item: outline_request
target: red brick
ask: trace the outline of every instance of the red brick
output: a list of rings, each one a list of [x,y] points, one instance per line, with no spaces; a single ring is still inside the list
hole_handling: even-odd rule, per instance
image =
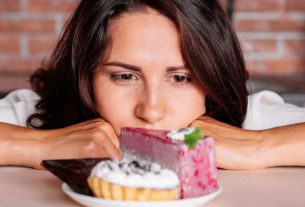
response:
[[[48,34],[50,35],[44,34],[36,34],[38,35],[33,35],[29,37],[29,50],[31,54],[42,53],[50,53],[54,48],[56,44],[58,37],[55,35]]]
[[[1,58],[0,61],[0,72],[13,72],[17,74],[26,74],[30,73],[34,71],[39,67],[41,66],[41,64],[42,60],[38,58],[30,58],[24,59],[16,57],[14,58],[4,58],[6,59]]]
[[[2,33],[0,33],[0,54],[19,54],[20,50],[20,35],[14,35]]]
[[[294,57],[305,58],[305,40],[287,40],[285,41],[284,42],[284,52],[285,56]]]
[[[23,74],[21,75],[13,73],[8,74],[6,73],[0,73],[0,91],[3,92],[8,92],[17,89],[26,88],[30,88],[29,79],[30,74]]]
[[[288,11],[301,12],[305,12],[305,0],[286,0],[285,7],[286,10]]]
[[[28,5],[28,11],[35,12],[72,12],[75,8],[79,1],[77,0],[68,0],[70,1],[64,0],[66,1],[60,0],[29,0]]]
[[[281,7],[281,1],[277,0],[235,0],[234,3],[234,10],[236,11],[251,12],[255,12],[259,11],[260,12],[271,11],[275,11],[280,9]]]
[[[34,32],[32,33],[39,32],[54,32],[55,30],[55,20],[43,19],[26,19],[14,20],[10,20],[0,19],[0,31],[11,32]]]
[[[20,9],[20,0],[0,0],[0,11],[19,11]]]
[[[234,24],[237,31],[248,32],[270,32],[268,31],[275,32],[300,32],[305,30],[305,21],[299,20],[289,20],[285,19],[271,20],[255,20],[252,19],[248,20],[237,20]]]
[[[294,59],[289,59],[281,58],[283,59],[273,60],[266,60],[252,61],[248,60],[246,61],[247,69],[250,73],[252,75],[266,75],[273,76],[271,75],[278,76],[283,76],[287,75],[300,74],[305,72],[305,60],[296,58]]]
[[[246,53],[272,53],[276,52],[277,48],[277,41],[275,40],[268,40],[246,39],[242,39],[240,40],[242,47],[243,51]]]

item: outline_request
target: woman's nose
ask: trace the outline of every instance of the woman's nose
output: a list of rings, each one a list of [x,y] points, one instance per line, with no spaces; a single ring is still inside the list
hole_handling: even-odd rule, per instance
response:
[[[155,87],[150,89],[144,90],[140,97],[135,109],[135,113],[136,117],[149,124],[152,126],[156,124],[166,117],[166,99],[161,97],[163,97],[162,87]]]

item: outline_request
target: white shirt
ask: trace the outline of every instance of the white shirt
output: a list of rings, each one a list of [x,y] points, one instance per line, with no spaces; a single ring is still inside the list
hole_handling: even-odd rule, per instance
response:
[[[297,123],[305,122],[305,107],[299,107],[291,104],[285,103],[282,97],[275,93],[271,91],[262,91],[248,97],[248,108],[245,121],[244,120],[243,127],[244,129],[257,130],[265,129],[285,125]],[[35,105],[40,98],[36,93],[31,90],[24,89],[14,91],[9,94],[4,98],[0,100],[0,122],[3,122],[22,126],[26,126],[26,120],[31,114],[35,112]]]
[[[0,122],[8,123],[17,125],[22,126],[26,126],[26,121],[29,116],[35,112],[35,106],[38,101],[40,98],[34,91],[27,89],[19,89],[21,90],[16,90],[10,93],[4,98],[0,100]]]

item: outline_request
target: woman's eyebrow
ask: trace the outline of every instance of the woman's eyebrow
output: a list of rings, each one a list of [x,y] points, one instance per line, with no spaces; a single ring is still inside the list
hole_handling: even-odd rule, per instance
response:
[[[141,71],[141,68],[137,66],[124,63],[115,61],[114,62],[110,62],[105,64],[105,66],[116,66],[125,68],[131,70],[139,72]],[[170,72],[179,70],[183,69],[187,70],[187,68],[183,65],[179,66],[173,66],[167,67],[167,71]]]
[[[125,68],[131,70],[139,72],[141,71],[141,68],[140,67],[128,64],[114,61],[115,62],[110,62],[105,64],[105,66],[116,66]]]
[[[167,71],[170,72],[176,71],[179,70],[187,70],[187,68],[183,65],[179,66],[173,66],[167,67]]]

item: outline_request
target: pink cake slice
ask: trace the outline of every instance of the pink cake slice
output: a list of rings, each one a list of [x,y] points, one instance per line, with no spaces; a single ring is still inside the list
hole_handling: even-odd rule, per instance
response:
[[[124,156],[134,156],[138,158],[143,159],[160,164],[163,167],[168,168],[177,173],[181,183],[181,198],[189,198],[201,196],[218,190],[217,174],[217,170],[215,156],[214,142],[212,137],[205,137],[199,140],[195,146],[191,149],[186,146],[182,140],[172,140],[166,136],[169,131],[161,130],[153,130],[138,128],[130,128],[122,128],[120,140],[120,143]]]

